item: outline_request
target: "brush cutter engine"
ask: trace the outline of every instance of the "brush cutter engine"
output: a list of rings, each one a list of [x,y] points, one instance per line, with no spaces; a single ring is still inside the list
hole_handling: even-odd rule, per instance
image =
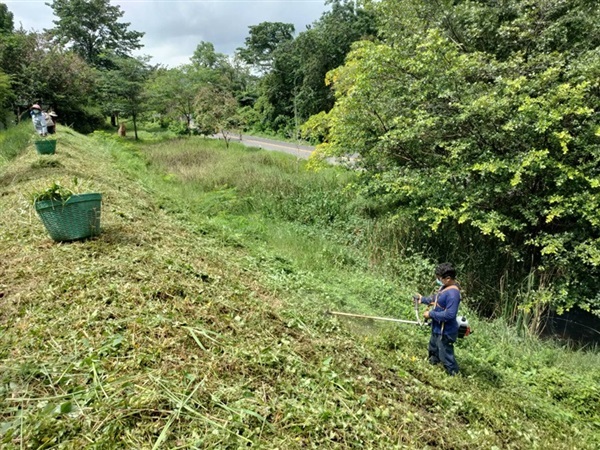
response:
[[[458,338],[462,338],[467,337],[470,333],[471,335],[471,329],[465,316],[460,316],[462,317],[457,317],[458,329]]]

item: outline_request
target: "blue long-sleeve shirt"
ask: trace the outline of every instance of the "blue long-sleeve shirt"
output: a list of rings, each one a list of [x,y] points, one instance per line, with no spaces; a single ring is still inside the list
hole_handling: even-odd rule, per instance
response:
[[[442,334],[452,338],[456,339],[458,334],[458,323],[456,319],[461,298],[459,289],[449,286],[443,286],[433,297],[422,297],[420,302],[429,305],[435,303],[437,296],[437,303],[434,309],[429,312],[429,316],[432,320],[432,332],[436,334]]]

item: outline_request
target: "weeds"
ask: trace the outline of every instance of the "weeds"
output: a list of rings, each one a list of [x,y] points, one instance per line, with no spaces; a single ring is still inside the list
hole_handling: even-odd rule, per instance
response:
[[[83,183],[76,177],[71,178],[73,179],[67,181],[59,180],[54,180],[47,185],[30,192],[29,195],[32,204],[38,201],[42,201],[47,200],[51,201],[66,202],[70,197],[90,190],[89,186],[90,182]],[[61,167],[59,165],[52,167]]]

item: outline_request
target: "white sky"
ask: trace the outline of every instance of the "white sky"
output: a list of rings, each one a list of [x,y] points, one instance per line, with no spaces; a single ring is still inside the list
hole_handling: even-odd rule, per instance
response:
[[[129,29],[146,33],[141,42],[145,46],[136,54],[153,56],[152,63],[167,65],[173,67],[188,62],[199,42],[203,41],[212,42],[217,52],[231,55],[237,47],[242,47],[251,25],[257,25],[262,22],[281,22],[294,24],[297,35],[310,24],[319,19],[324,11],[329,9],[324,0],[111,0],[111,4],[119,5],[124,14],[119,22],[130,23]],[[22,26],[26,30],[40,31],[54,27],[52,21],[56,19],[51,8],[45,4],[52,0],[0,0],[13,13],[15,28]]]

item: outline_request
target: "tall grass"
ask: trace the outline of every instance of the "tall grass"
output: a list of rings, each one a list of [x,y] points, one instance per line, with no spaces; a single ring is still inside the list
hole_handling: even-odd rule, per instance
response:
[[[417,219],[400,214],[371,214],[373,207],[357,194],[353,187],[360,174],[335,167],[318,172],[308,171],[304,161],[274,152],[248,149],[234,144],[225,150],[220,142],[201,138],[188,138],[142,146],[145,156],[165,173],[164,180],[173,181],[168,197],[180,196],[188,208],[209,218],[212,225],[222,226],[229,237],[237,235],[248,245],[248,237],[267,243],[293,258],[295,263],[303,269],[332,274],[332,270],[367,271],[387,279],[392,279],[405,287],[404,291],[431,289],[431,275],[435,262],[456,257],[468,305],[489,318],[500,318],[521,336],[537,336],[543,325],[542,319],[547,308],[549,275],[533,273],[516,267],[482,235],[465,230],[444,230],[439,234],[428,233]],[[371,286],[364,291],[370,297],[351,304],[358,308],[370,307],[384,313],[398,313],[398,295],[382,284],[365,282],[362,287]],[[504,273],[497,285],[491,283],[500,269]],[[355,283],[354,288],[363,289]]]
[[[186,187],[174,196],[180,196],[200,214],[214,218],[213,224],[225,215],[239,216],[235,226],[238,232],[246,227],[240,218],[250,214],[283,222],[275,227],[273,220],[257,229],[250,227],[247,231],[292,255],[306,267],[318,267],[326,271],[329,266],[343,267],[349,270],[368,270],[407,282],[416,287],[432,289],[427,282],[435,262],[450,260],[459,267],[461,281],[474,308],[488,316],[502,316],[502,304],[492,293],[498,293],[498,286],[490,284],[495,269],[504,262],[501,255],[491,250],[484,238],[469,234],[461,235],[454,230],[444,231],[440,234],[432,234],[416,219],[394,210],[382,215],[371,201],[360,195],[356,186],[360,174],[337,167],[331,167],[315,172],[307,169],[306,162],[281,153],[249,149],[233,143],[226,152],[219,141],[200,138],[184,138],[143,147],[146,156],[166,173],[166,179],[176,180]],[[519,292],[514,283],[507,283],[505,293],[515,300]],[[305,230],[303,242],[298,241],[301,227]]]
[[[33,133],[30,123],[24,122],[0,132],[0,167],[24,152],[32,137]]]
[[[227,152],[222,151],[220,142],[198,138],[192,138],[152,146],[148,152],[151,160],[184,183],[202,192],[234,190],[241,201],[237,203],[234,212],[240,213],[259,212],[301,223],[313,223],[329,224],[336,221],[348,221],[353,215],[352,194],[344,189],[355,175],[349,172],[335,168],[330,168],[317,174],[304,169],[306,162],[283,154],[258,150],[249,150],[239,145],[232,144]]]
[[[364,243],[370,227],[369,220],[357,214],[361,201],[350,187],[358,174],[338,167],[332,167],[316,172],[307,169],[306,162],[282,153],[247,148],[234,143],[226,150],[219,141],[200,138],[183,138],[170,141],[139,145],[131,148],[134,153],[141,151],[151,166],[158,167],[163,173],[159,187],[153,185],[163,200],[162,206],[192,222],[204,233],[219,233],[223,240],[237,246],[250,247],[259,252],[267,247],[278,256],[264,258],[275,267],[274,280],[296,273],[310,273],[317,287],[308,287],[304,279],[296,286],[288,281],[290,288],[327,297],[332,307],[384,314],[413,314],[409,300],[421,281],[430,286],[432,264],[414,255],[402,258],[394,267],[398,268],[393,277],[383,276],[391,270],[370,257]],[[141,175],[140,169],[135,169],[136,177]],[[350,273],[361,274],[353,278]]]

